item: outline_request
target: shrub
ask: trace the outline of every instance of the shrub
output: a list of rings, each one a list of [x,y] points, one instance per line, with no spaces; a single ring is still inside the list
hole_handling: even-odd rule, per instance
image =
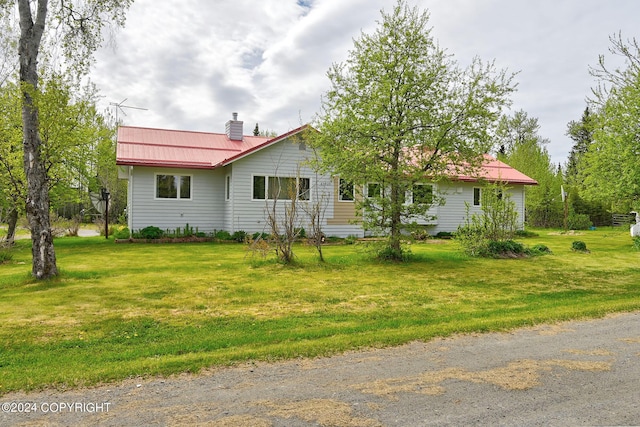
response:
[[[454,237],[455,236],[454,233],[450,232],[442,231],[440,232],[438,232],[435,237],[441,239],[450,239]]]
[[[240,230],[236,231],[235,231],[231,237],[231,240],[235,241],[239,243],[244,243],[246,239],[247,235],[248,234],[244,231]]]
[[[525,254],[525,247],[520,243],[516,242],[512,240],[492,240],[488,242],[486,249],[487,251],[487,255],[495,257],[505,257],[516,256],[520,255]]]
[[[542,244],[537,244],[528,249],[527,253],[533,256],[553,253],[551,251],[546,245]]]
[[[376,252],[376,258],[383,261],[391,261],[406,260],[409,256],[409,250],[401,250],[399,251],[395,250],[389,246],[386,245],[379,248]]]
[[[640,236],[636,236],[634,237],[633,238],[633,243],[634,247],[636,250],[640,250]]]
[[[184,228],[184,229],[182,233],[182,237],[190,237],[195,235],[195,233],[194,228],[187,223]],[[177,232],[176,231],[177,237],[180,237],[179,228]]]
[[[526,238],[537,237],[540,236],[536,233],[531,231],[523,230],[517,230],[515,233],[516,236],[522,238]]]
[[[252,240],[255,240],[253,241],[260,239],[264,240],[268,240],[269,236],[269,234],[264,232],[254,232],[252,236]]]
[[[572,242],[572,250],[574,251],[581,252],[585,252],[589,251],[587,249],[586,243],[582,241],[576,241]]]
[[[586,230],[593,226],[592,222],[587,214],[579,214],[573,213],[568,216],[567,221],[567,227],[571,230]]]
[[[297,227],[294,231],[298,238],[303,239],[306,237],[306,230],[302,227],[298,228]]]
[[[143,238],[148,239],[157,239],[161,238],[164,234],[164,231],[157,227],[153,226],[149,226],[140,230],[140,234]]]
[[[114,237],[117,239],[128,239],[130,236],[130,230],[126,227],[123,228],[118,230],[113,233]]]
[[[411,230],[411,235],[412,239],[419,241],[423,241],[427,240],[431,238],[431,236],[426,228],[418,228],[412,231]]]
[[[227,231],[223,230],[220,230],[215,232],[215,238],[219,240],[226,241],[232,240],[232,238],[231,234]]]
[[[494,256],[498,254],[512,252],[511,250],[521,250],[512,244],[516,229],[518,215],[515,202],[511,200],[507,187],[501,183],[484,185],[481,192],[481,212],[470,214],[470,206],[466,203],[466,219],[465,224],[460,226],[456,233],[456,239],[466,253],[472,256]],[[524,246],[521,253],[524,251]]]

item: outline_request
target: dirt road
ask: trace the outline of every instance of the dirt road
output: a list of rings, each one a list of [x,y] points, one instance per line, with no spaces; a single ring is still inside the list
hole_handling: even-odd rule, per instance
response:
[[[1,397],[0,425],[42,426],[73,425],[121,426],[128,425],[291,426],[363,426],[502,425],[513,426],[640,425],[640,312],[611,316],[601,320],[571,322],[516,331],[440,339],[425,343],[417,342],[397,348],[356,352],[329,358],[270,364],[251,364],[165,379],[138,380],[83,390],[6,395]]]

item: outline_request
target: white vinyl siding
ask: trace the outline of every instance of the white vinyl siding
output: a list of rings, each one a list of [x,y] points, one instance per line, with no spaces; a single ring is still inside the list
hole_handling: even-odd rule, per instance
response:
[[[211,232],[215,229],[222,229],[224,225],[224,175],[221,171],[139,167],[133,167],[129,185],[131,195],[129,210],[130,230],[137,231],[148,226],[156,226],[164,230],[169,229],[183,228],[186,224],[203,232]],[[156,181],[158,175],[175,176],[190,176],[190,198],[156,198]]]

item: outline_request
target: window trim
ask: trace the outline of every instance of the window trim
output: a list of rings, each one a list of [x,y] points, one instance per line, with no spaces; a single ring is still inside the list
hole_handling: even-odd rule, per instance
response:
[[[283,179],[295,179],[297,191],[296,200],[306,202],[311,200],[311,187],[312,183],[311,178],[302,176],[298,177],[294,176],[276,176],[265,174],[252,174],[251,183],[251,201],[271,201],[276,200],[289,201],[293,199],[277,197],[279,199],[272,198],[270,194],[269,183],[272,179]],[[255,198],[255,177],[261,177],[264,181],[264,193],[263,198]],[[300,192],[301,188],[300,182],[305,179],[309,184],[303,193]],[[300,197],[306,193],[306,198]]]
[[[366,186],[366,192],[367,198],[383,197],[383,189],[382,185],[378,182],[368,182]],[[371,195],[371,189],[375,186],[378,190],[378,194],[376,195]]]
[[[428,183],[424,182],[426,183],[416,183],[412,185],[411,194],[411,204],[416,204],[414,188],[419,186],[420,187],[427,187],[427,186],[431,188],[431,195],[430,199],[431,199],[429,203],[424,203],[422,204],[427,204],[431,206],[433,206],[434,202],[434,196],[435,188],[434,184]]]
[[[350,182],[345,179],[339,177],[338,182],[338,201],[341,202],[351,202],[351,203],[355,201],[355,187],[354,183]],[[350,186],[351,198],[349,199],[344,199],[343,196],[343,182],[345,186]]]
[[[478,187],[473,187],[473,206],[481,206],[482,200],[482,188]]]
[[[168,200],[183,201],[193,201],[194,181],[193,174],[169,173],[165,173],[155,172],[154,175],[154,200],[160,200],[164,201]],[[179,183],[176,187],[176,197],[158,197],[158,176],[168,176],[179,177]],[[189,198],[181,197],[182,178],[184,177],[189,177]]]

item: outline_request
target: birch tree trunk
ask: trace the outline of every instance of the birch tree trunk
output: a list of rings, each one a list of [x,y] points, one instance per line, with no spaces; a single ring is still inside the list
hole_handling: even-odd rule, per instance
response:
[[[27,181],[27,188],[26,211],[31,232],[33,261],[32,266],[32,274],[39,279],[46,279],[57,275],[56,258],[50,224],[49,210],[50,204],[47,177],[47,173],[41,155],[42,142],[39,133],[39,115],[37,107],[34,102],[34,96],[37,90],[38,84],[37,62],[39,49],[45,26],[47,10],[47,0],[38,0],[35,21],[33,18],[29,0],[18,0],[21,33],[19,44],[20,78],[22,98],[24,168]]]

